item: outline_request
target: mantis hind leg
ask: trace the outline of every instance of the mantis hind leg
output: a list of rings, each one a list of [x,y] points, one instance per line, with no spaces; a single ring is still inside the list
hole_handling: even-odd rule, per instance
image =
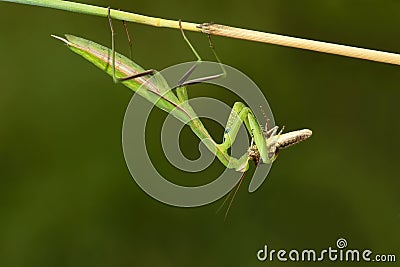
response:
[[[111,14],[111,7],[108,7],[108,11],[107,15],[111,32],[111,36],[112,64],[112,69],[113,79],[114,83],[127,81],[133,79],[149,75],[153,75],[157,72],[156,71],[152,69],[148,70],[135,74],[134,75],[120,78],[116,77],[115,60],[116,55],[115,46],[115,31],[113,25]],[[123,23],[128,39],[130,50],[130,55],[132,55],[132,44],[131,39],[129,33],[127,29],[126,23],[124,20]]]
[[[111,43],[112,54],[113,76],[113,80],[116,84],[118,81],[115,74],[116,73],[115,68],[115,54],[116,56],[115,47],[115,33],[112,21],[111,14],[111,7],[108,7],[108,12],[107,14],[110,28],[111,32],[111,37],[112,45]]]
[[[132,40],[129,33],[128,27],[126,21],[122,21],[125,31],[128,41],[129,49],[129,58],[132,59],[132,53],[133,49]]]

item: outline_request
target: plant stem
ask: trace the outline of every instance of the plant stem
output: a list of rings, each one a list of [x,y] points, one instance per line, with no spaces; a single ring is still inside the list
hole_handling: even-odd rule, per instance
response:
[[[10,2],[28,5],[38,6],[45,7],[67,11],[91,15],[104,17],[108,17],[108,8],[73,2],[68,1],[54,0],[0,0],[4,2]],[[179,25],[179,21],[170,20],[141,15],[133,13],[111,9],[110,16],[114,19],[130,22],[138,23],[158,27],[164,27],[171,28],[180,29]],[[202,30],[196,26],[200,25],[196,23],[182,22],[182,27],[184,30],[191,31],[201,32]]]
[[[244,29],[221,25],[217,24],[182,22],[182,29],[189,31],[202,32],[208,34],[260,42],[321,52],[379,62],[391,64],[400,65],[400,55],[398,54],[368,49],[343,45],[305,39]],[[79,13],[105,17],[108,15],[108,9],[103,7],[95,6],[86,4],[57,0],[0,0],[0,1],[18,3],[22,4],[46,7]],[[111,10],[111,17],[114,19],[148,25],[158,27],[165,27],[169,28],[180,29],[179,21],[165,19],[146,16],[118,10]]]
[[[344,56],[361,59],[397,65],[400,65],[400,54],[386,52],[368,49],[325,42],[305,39],[287,36],[244,29],[240,29],[223,25],[213,24],[202,24],[201,27],[205,33],[233,38],[279,45],[284,46],[297,48],[319,52]]]

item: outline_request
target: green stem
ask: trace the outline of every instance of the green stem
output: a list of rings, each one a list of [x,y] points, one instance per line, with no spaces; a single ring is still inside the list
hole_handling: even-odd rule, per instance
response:
[[[56,0],[0,0],[4,2],[10,2],[28,5],[38,6],[56,9],[73,12],[104,17],[108,17],[108,8],[73,2]],[[112,9],[110,13],[111,17],[114,19],[130,22],[144,24],[152,26],[161,27],[180,29],[179,21],[170,20],[141,15],[123,11],[116,10]],[[196,26],[200,25],[196,23],[182,22],[182,29],[190,31],[202,32],[202,30]]]

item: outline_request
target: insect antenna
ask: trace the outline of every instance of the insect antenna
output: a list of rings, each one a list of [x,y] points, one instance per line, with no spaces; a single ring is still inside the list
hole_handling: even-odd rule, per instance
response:
[[[233,202],[240,187],[242,182],[243,182],[244,178],[246,174],[246,172],[243,172],[243,173],[235,190],[230,202],[229,203],[228,207],[225,213],[224,222],[226,219]]]
[[[220,211],[225,205],[230,198],[232,199],[231,200],[229,203],[229,205],[225,214],[225,216],[224,220],[226,220],[229,210],[232,204],[238,190],[243,180],[246,173],[245,171],[240,178],[239,182],[238,183],[228,194],[225,198],[223,202],[219,207],[216,212],[216,213],[220,212]],[[233,193],[234,193],[233,197],[231,198],[232,192]]]
[[[260,108],[260,109],[265,119],[265,128],[264,132],[268,132],[269,128],[269,119],[265,112],[265,111],[261,105]]]
[[[219,207],[216,212],[217,213],[219,213],[222,208],[223,208],[230,197],[233,191],[233,189],[232,189],[225,198],[223,202]],[[236,188],[237,185],[236,184],[234,188]]]

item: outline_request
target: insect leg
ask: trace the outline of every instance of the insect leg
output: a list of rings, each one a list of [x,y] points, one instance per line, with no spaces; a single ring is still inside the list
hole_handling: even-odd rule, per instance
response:
[[[215,74],[217,75],[212,75],[204,77],[194,79],[184,82],[180,84],[177,85],[179,86],[186,86],[205,82],[216,79],[224,76],[226,74]]]
[[[221,149],[227,150],[233,143],[235,139],[242,122],[244,122],[247,130],[252,137],[260,153],[261,160],[266,163],[271,161],[269,160],[266,139],[254,115],[250,109],[240,102],[236,102],[233,107],[227,123],[223,141],[220,145]]]
[[[116,77],[115,64],[115,58],[116,54],[115,47],[115,32],[111,16],[111,7],[108,7],[108,16],[109,24],[111,32],[112,48],[112,55],[113,79],[115,83],[120,82],[122,82],[137,78],[148,75],[153,75],[157,72],[156,71],[152,69],[141,72],[128,77],[118,78]],[[130,54],[132,49],[132,44],[131,40],[125,21],[123,21],[123,23],[127,35],[130,48]]]
[[[188,45],[196,57],[197,58],[197,62],[180,78],[178,82],[177,87],[190,85],[205,82],[211,80],[216,79],[225,75],[226,74],[210,75],[212,76],[203,77],[191,80],[188,81],[188,78],[202,61],[202,60],[198,53],[188,39],[185,34],[182,27],[181,21],[180,19],[179,24],[181,33],[185,41]]]
[[[122,82],[133,79],[148,75],[152,76],[153,75],[157,72],[155,71],[157,70],[151,69],[149,70],[148,70],[138,73],[134,75],[121,78],[117,78],[117,81]]]
[[[265,135],[267,139],[273,136],[275,136],[279,127],[278,126],[274,126],[273,128],[266,131],[265,134]]]
[[[122,21],[126,34],[128,40],[129,50],[129,58],[133,59],[132,58],[132,51],[133,49],[132,40],[129,33],[126,21]]]
[[[209,34],[207,34],[209,42],[209,45],[215,57],[221,68],[223,73],[222,73],[221,77],[225,77],[226,75],[226,70],[224,66],[217,53],[216,52],[214,45],[211,39],[211,35]]]
[[[109,24],[111,32],[112,51],[112,55],[113,79],[114,83],[117,83],[118,81],[115,74],[115,53],[116,55],[115,48],[115,43],[114,36],[115,38],[115,33],[112,21],[111,14],[111,8],[109,5],[107,16],[108,16]]]
[[[193,46],[190,42],[188,38],[186,36],[182,27],[182,22],[183,21],[179,20],[179,25],[181,33],[184,39],[196,57],[198,62],[201,62],[202,60],[201,58]]]
[[[244,104],[240,102],[236,102],[233,107],[228,119],[225,130],[224,134],[223,141],[220,145],[222,149],[226,150],[230,148],[234,141],[236,137],[242,123],[243,121],[246,125],[246,128],[249,128],[247,116],[249,109]]]

